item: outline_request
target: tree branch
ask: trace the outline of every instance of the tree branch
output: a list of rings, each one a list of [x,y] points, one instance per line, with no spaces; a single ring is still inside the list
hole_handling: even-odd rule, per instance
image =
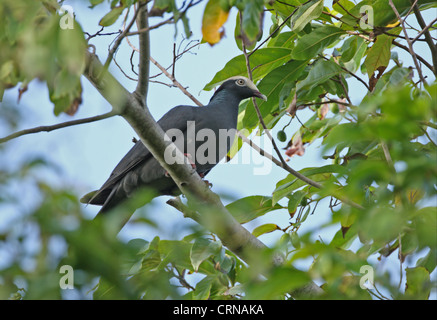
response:
[[[392,0],[389,0],[389,4],[392,8],[395,14],[400,22],[408,44],[409,50],[418,73],[419,77],[424,85],[428,85],[422,73],[421,67],[420,66],[417,60],[417,57],[413,49],[413,46],[406,29],[404,21],[401,17]],[[414,3],[413,7],[416,4]]]
[[[434,74],[437,78],[437,47],[435,43],[433,42],[432,38],[428,29],[432,24],[428,26],[426,24],[421,14],[416,2],[415,2],[411,5],[413,5],[413,10],[417,20],[419,24],[422,29],[418,36],[422,33],[424,33],[425,39],[430,49],[433,62],[434,72]],[[411,43],[415,40],[417,39],[414,39]],[[436,21],[435,19],[434,22]]]
[[[149,83],[150,59],[150,38],[149,31],[147,31],[139,34],[139,64],[138,81],[137,86],[134,92],[141,99],[146,103],[148,89]],[[148,28],[148,16],[147,5],[142,5],[141,1],[138,9],[137,22],[137,26],[138,30]]]
[[[40,126],[15,132],[3,138],[0,138],[0,143],[3,143],[18,137],[25,135],[42,132],[48,132],[59,129],[81,124],[89,123],[109,118],[119,114],[114,111],[110,111],[110,112],[103,114],[91,117],[80,119],[65,122],[53,125]]]

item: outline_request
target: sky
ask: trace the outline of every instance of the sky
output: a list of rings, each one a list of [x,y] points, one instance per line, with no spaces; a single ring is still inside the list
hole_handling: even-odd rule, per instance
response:
[[[5,152],[0,156],[1,165],[14,166],[29,158],[40,155],[49,156],[60,169],[54,172],[43,171],[39,173],[55,185],[63,186],[68,185],[80,196],[92,190],[98,189],[106,180],[115,166],[133,145],[132,138],[137,135],[122,117],[114,117],[99,122],[66,128],[48,133],[40,133],[21,137],[7,143]],[[225,25],[225,35],[221,42],[212,47],[204,43],[183,56],[176,64],[175,73],[177,80],[202,103],[207,104],[213,93],[201,90],[230,59],[241,53],[236,44],[233,36],[237,11],[233,8]],[[271,195],[277,182],[287,176],[287,172],[271,163],[270,173],[263,175],[254,175],[254,168],[264,159],[245,145],[241,152],[248,154],[252,160],[249,164],[239,164],[234,161],[217,165],[206,178],[213,184],[212,191],[221,195],[224,203],[250,195]],[[63,114],[57,117],[52,113],[53,107],[48,98],[48,91],[42,83],[33,80],[17,107],[24,116],[17,130],[93,116],[110,111],[110,106],[87,80],[83,78],[83,101],[78,111],[73,117]],[[157,234],[164,239],[180,239],[191,230],[194,223],[165,203],[168,197],[158,197],[147,208],[147,217],[155,221],[160,230],[143,225],[126,225],[119,235],[122,240],[141,238],[151,241]],[[154,30],[151,34],[151,56],[164,66],[170,65],[173,58],[173,43],[180,44],[184,36],[183,26],[179,23],[176,33],[174,26],[170,25]],[[183,104],[194,105],[178,88],[170,88],[161,84],[151,83],[149,89],[148,106],[153,116],[158,119],[172,107]],[[83,1],[64,1],[73,7],[76,18],[86,32],[93,34],[99,30],[98,21],[108,11],[104,4],[91,10],[83,5]],[[308,147],[303,157],[294,156],[288,164],[296,170],[307,167],[325,165],[331,162],[321,160],[320,145],[316,143]],[[330,213],[326,202],[319,204],[318,210],[301,226],[301,233],[318,227],[330,220]],[[283,228],[289,224],[289,215],[285,209],[271,213],[246,225],[249,231],[263,223],[274,222]],[[29,212],[40,200],[35,186],[28,185],[23,190],[22,186],[10,186],[24,196],[20,212]],[[189,40],[201,40],[201,19],[205,2],[189,10],[189,19],[193,35]],[[91,43],[96,46],[98,55],[103,62],[106,58],[108,47],[114,36],[95,37]],[[131,48],[124,41],[116,55],[117,62],[129,72]],[[10,227],[17,213],[17,208],[3,208],[0,214],[0,228]],[[136,88],[136,82],[127,79],[113,63],[110,69],[119,81],[131,92]],[[358,103],[365,92],[356,80],[349,80],[350,95],[354,103]],[[270,245],[281,236],[280,231],[261,236],[261,240]],[[315,235],[329,242],[339,227],[335,227]],[[5,93],[4,101],[14,102],[17,98],[17,90],[10,90]],[[90,220],[100,208],[92,205],[83,208]],[[287,130],[287,134],[290,138],[301,124],[293,120]],[[425,57],[429,57],[425,46],[420,43],[414,48]],[[269,33],[270,16],[265,16],[264,37]],[[121,26],[121,18],[115,25],[104,32],[118,30]],[[303,122],[311,114],[303,112],[298,115]],[[289,120],[283,119],[275,128],[282,128]],[[150,18],[150,25],[160,22],[160,18]],[[387,267],[399,269],[398,263],[388,263]],[[151,65],[151,76],[159,72],[155,66]],[[262,146],[273,155],[271,146],[267,143]],[[0,128],[0,137],[9,134]],[[159,77],[160,81],[170,83],[165,77]],[[405,65],[413,65],[411,61],[405,61]],[[279,143],[283,149],[287,143]],[[132,43],[137,43],[136,39],[132,38]],[[399,49],[401,61],[403,56]]]

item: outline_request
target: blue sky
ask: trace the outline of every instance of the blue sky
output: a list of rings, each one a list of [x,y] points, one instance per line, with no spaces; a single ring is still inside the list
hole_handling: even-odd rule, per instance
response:
[[[59,186],[71,186],[79,196],[100,187],[118,162],[133,145],[131,139],[137,135],[122,117],[116,117],[102,121],[63,129],[48,133],[41,133],[21,137],[7,143],[5,152],[0,155],[1,165],[11,166],[33,156],[46,155],[59,166],[60,170],[53,172],[44,171],[37,173]],[[206,43],[192,50],[192,54],[185,54],[176,64],[176,78],[200,101],[207,105],[212,93],[201,90],[231,58],[241,54],[233,37],[236,13],[234,7],[225,26],[226,35],[219,44],[211,47]],[[18,106],[24,116],[17,129],[22,129],[92,116],[110,111],[110,106],[98,93],[87,80],[83,78],[83,102],[74,118],[63,114],[57,117],[52,114],[53,107],[48,99],[48,92],[44,85],[33,80]],[[212,190],[222,195],[225,203],[237,198],[252,195],[271,195],[277,181],[286,177],[287,172],[273,165],[270,175],[253,175],[253,164],[228,164],[218,164],[206,178],[213,184]],[[150,240],[156,235],[166,239],[181,239],[194,224],[173,208],[165,204],[167,197],[158,197],[147,208],[147,216],[159,224],[159,230],[143,225],[128,225],[120,232],[120,237],[126,240],[138,237]],[[151,56],[164,66],[169,66],[173,58],[173,43],[179,44],[182,39],[183,27],[179,23],[176,38],[174,25],[165,26],[151,32]],[[193,105],[192,101],[176,88],[169,88],[163,85],[150,83],[148,106],[156,120],[172,107],[182,104]],[[35,186],[18,186],[10,186],[23,195],[23,202],[19,208],[3,208],[0,217],[0,228],[9,228],[16,214],[30,211],[40,200]],[[83,5],[83,1],[64,1],[74,8],[77,19],[85,31],[92,34],[99,30],[98,21],[107,11],[104,4],[91,10]],[[292,157],[289,163],[296,170],[311,166],[318,166],[330,163],[321,160],[319,144],[312,144],[303,157]],[[308,218],[301,228],[301,233],[319,227],[329,220],[330,212],[326,204],[320,203],[316,214]],[[273,222],[282,227],[288,226],[289,215],[285,210],[273,212],[247,225],[249,230],[266,222]],[[205,2],[190,10],[189,19],[193,34],[190,40],[201,40],[201,19]],[[117,62],[129,72],[131,48],[124,41],[116,56]],[[95,37],[92,42],[97,47],[97,53],[102,61],[106,58],[108,46],[113,37]],[[354,103],[358,103],[365,92],[357,81],[349,80],[350,95]],[[136,83],[124,77],[113,63],[111,69],[119,81],[131,92],[135,89]],[[276,232],[259,238],[268,245],[273,243],[282,233]],[[328,241],[339,228],[335,227],[316,235]],[[6,91],[4,100],[14,103],[17,98],[17,90]],[[414,48],[423,56],[430,59],[426,46],[419,42]],[[294,119],[286,131],[289,138],[299,127],[299,123]],[[97,213],[100,207],[88,206],[84,209],[90,219]],[[413,65],[401,50],[397,50],[406,66]],[[264,38],[268,33],[271,18],[266,13]],[[255,162],[261,159],[246,146],[241,152],[250,152]],[[109,31],[121,28],[121,18]],[[299,114],[302,121],[311,114],[303,112]],[[150,25],[160,22],[160,18],[151,18]],[[276,128],[281,128],[289,121],[284,119]],[[151,75],[158,73],[158,69],[152,65]],[[0,137],[9,134],[0,128]],[[169,83],[164,76],[159,80]],[[285,147],[285,143],[280,143],[280,147]],[[425,68],[426,75],[432,78]],[[395,261],[393,267],[399,268]],[[366,81],[368,76],[361,75]]]

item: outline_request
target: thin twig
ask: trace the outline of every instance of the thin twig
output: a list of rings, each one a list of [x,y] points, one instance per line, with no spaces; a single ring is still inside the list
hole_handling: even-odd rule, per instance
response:
[[[432,59],[434,68],[434,74],[437,78],[437,46],[433,41],[428,29],[432,24],[427,26],[420,12],[420,10],[417,5],[417,1],[413,3],[412,7],[417,20],[422,30],[419,34],[424,33],[425,37],[425,39],[428,45],[431,52]],[[436,18],[434,22],[437,20]]]
[[[135,11],[133,19],[132,19],[128,25],[124,30],[116,39],[113,46],[112,47],[109,51],[107,58],[104,64],[104,68],[102,69],[102,73],[99,77],[108,69],[111,62],[116,51],[120,45],[122,41],[126,36],[129,31],[135,22],[139,11],[138,9],[137,11]],[[126,17],[126,19],[128,14],[127,12]]]
[[[436,18],[432,21],[422,29],[414,39],[412,39],[412,43],[413,43],[418,40],[422,40],[420,39],[419,38],[426,32],[430,33],[429,32],[428,30],[437,22],[437,18]],[[426,38],[425,41],[427,41]],[[432,42],[432,39],[431,40]]]
[[[0,144],[5,142],[21,136],[35,133],[44,132],[48,132],[62,128],[87,123],[89,123],[109,118],[119,114],[114,111],[110,111],[110,112],[92,117],[79,119],[65,122],[53,125],[40,126],[24,130],[18,131],[3,138],[0,138]]]
[[[418,60],[422,63],[429,69],[434,73],[435,73],[435,70],[433,66],[427,61],[422,57],[416,53],[416,56]],[[409,48],[403,45],[396,41],[393,41],[392,44],[404,50],[409,52]]]
[[[171,74],[174,79],[175,77],[175,67],[177,58],[176,51],[176,43],[173,43],[173,59],[172,68],[172,72]]]
[[[414,63],[419,76],[419,77],[424,85],[428,85],[424,77],[423,76],[422,71],[417,59],[416,54],[413,49],[412,43],[408,35],[405,25],[404,21],[401,17],[392,0],[389,0],[389,4],[392,8],[395,14],[400,22],[408,44],[410,54],[411,54]]]
[[[394,164],[391,156],[390,153],[389,149],[386,143],[382,141],[380,143],[385,157],[387,162],[391,169],[395,172]]]
[[[118,63],[116,59],[116,53],[113,58],[114,63],[127,79],[137,82],[139,80],[137,79],[136,79],[128,75]]]
[[[347,34],[354,35],[362,38],[370,42],[374,42],[374,39],[369,38],[369,36],[365,34],[361,34],[361,33],[354,31],[346,31]],[[422,57],[416,53],[416,56],[418,60],[422,63],[434,73],[434,69],[433,66]],[[405,46],[394,40],[392,42],[393,45],[402,49],[409,52],[409,48]],[[349,73],[352,75],[353,75],[353,73]],[[365,33],[365,31],[361,31],[363,32]]]
[[[400,289],[403,279],[403,264],[402,247],[402,241],[401,234],[399,234],[398,237],[398,244],[399,242],[398,251],[398,256],[400,263],[400,277],[398,285],[398,290]]]
[[[186,88],[182,86],[180,82],[175,79],[170,73],[152,57],[150,57],[150,61],[158,67],[173,83],[176,87],[177,87],[195,103],[199,106],[203,106],[203,104],[198,100],[190,93],[188,92]]]
[[[174,197],[176,198],[169,199],[166,203],[173,207],[179,211],[182,212],[185,218],[190,218],[196,221],[196,222],[200,222],[201,218],[200,214],[197,212],[192,210],[184,204],[182,202],[180,198],[178,197]]]
[[[248,54],[249,57],[254,53],[270,39],[280,28],[286,24],[288,20],[292,17],[299,8],[300,7],[296,7],[296,8],[290,15],[286,17],[282,23],[276,27],[274,31],[270,33],[268,37],[263,41],[253,50],[249,53]],[[241,15],[240,17],[240,22],[241,20]]]
[[[153,26],[149,26],[136,31],[128,32],[124,35],[127,36],[131,36],[138,35],[140,34],[149,32],[151,30],[156,29],[166,24],[173,23],[173,17],[170,18],[159,23]]]
[[[160,64],[151,56],[149,58],[151,62],[161,70],[164,75],[165,75],[171,80],[175,87],[177,87],[187,96],[197,105],[199,106],[203,106],[203,104],[198,100],[190,93],[188,91],[185,87],[183,87],[181,83],[167,71],[167,69]],[[126,38],[128,43],[134,51],[140,52],[139,51],[139,49],[132,45],[128,38]]]

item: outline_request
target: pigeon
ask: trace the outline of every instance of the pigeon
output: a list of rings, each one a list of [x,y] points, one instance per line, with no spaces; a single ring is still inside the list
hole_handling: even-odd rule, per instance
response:
[[[267,101],[266,96],[261,93],[252,81],[242,76],[236,76],[225,80],[215,92],[207,105],[202,107],[182,105],[172,108],[157,122],[166,134],[165,138],[173,141],[177,148],[184,153],[186,159],[202,178],[221,160],[225,157],[231,147],[236,131],[239,105],[242,100],[252,97],[257,97]],[[139,139],[114,169],[107,180],[100,189],[87,194],[79,200],[83,203],[102,206],[98,214],[107,212],[129,199],[139,190],[147,188],[153,189],[155,195],[179,195],[181,192],[173,180]],[[164,159],[170,164],[175,161],[173,149],[165,150]]]

